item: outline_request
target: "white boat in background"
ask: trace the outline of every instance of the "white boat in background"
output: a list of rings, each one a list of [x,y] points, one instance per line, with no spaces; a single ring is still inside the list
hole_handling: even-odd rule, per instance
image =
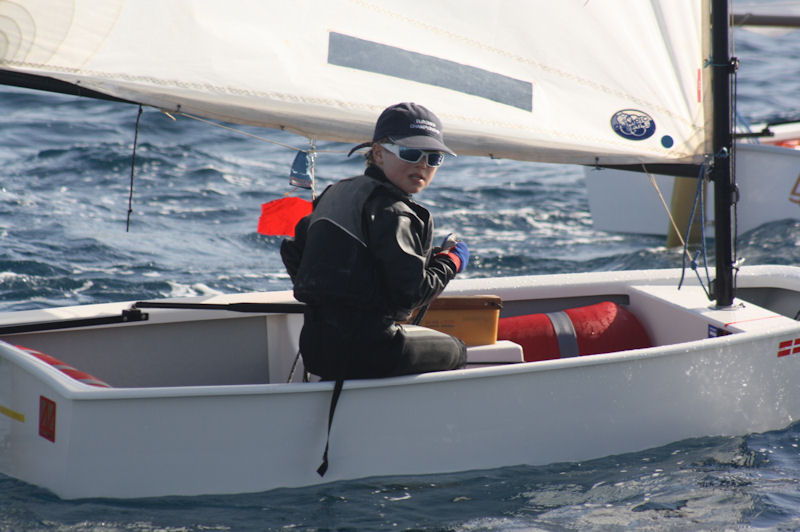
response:
[[[716,278],[709,286],[692,277],[681,284],[682,271],[660,270],[457,280],[447,287],[447,296],[499,296],[503,301],[498,337],[469,348],[470,366],[462,370],[345,383],[330,433],[330,468],[323,478],[316,471],[324,447],[333,382],[303,382],[295,368],[302,317],[290,292],[251,293],[200,298],[65,307],[0,313],[0,472],[46,488],[63,498],[139,497],[251,492],[373,476],[427,474],[588,459],[653,447],[688,438],[780,429],[800,419],[800,322],[800,267],[756,266],[733,271],[730,224],[717,223]],[[291,130],[310,138],[357,142],[369,137],[378,111],[402,99],[426,103],[444,120],[448,143],[460,152],[549,162],[608,165],[649,164],[697,168],[732,146],[729,107],[727,0],[706,3],[695,0],[528,2],[388,2],[366,1],[221,3],[209,0],[154,2],[31,0],[24,5],[0,3],[0,15],[16,24],[4,26],[0,79],[5,83],[135,102],[169,112]],[[532,327],[504,333],[504,320],[527,319],[563,325],[566,314],[580,355],[560,358],[561,348],[535,362],[529,348],[557,335],[553,324],[531,342]],[[729,158],[715,157],[711,174],[718,185],[717,221],[731,215]],[[631,346],[624,331],[604,350],[584,349],[613,327],[635,324],[648,341]],[[602,319],[576,323],[576,310],[601,303],[612,311]],[[590,47],[579,38],[600,35]]]
[[[655,185],[640,172],[587,166],[584,171],[593,226],[602,231],[670,236],[670,245],[678,245],[670,217],[674,219],[681,235],[685,235],[697,192],[697,178],[662,175],[653,175]],[[788,219],[800,220],[800,121],[775,124],[758,124],[751,129],[755,132],[766,132],[764,136],[752,136],[749,142],[736,142],[736,182],[741,194],[736,208],[739,232],[747,232],[767,223]],[[708,225],[713,225],[714,212],[706,202],[705,220]],[[709,198],[713,193],[713,183],[709,183],[705,193]],[[700,213],[696,211],[696,223],[693,228],[699,229]]]
[[[697,176],[653,174],[651,179],[643,179],[641,170],[634,171],[586,166],[584,171],[593,226],[602,231],[639,234],[666,235],[669,246],[679,245],[694,211],[695,216],[690,239],[696,242],[699,236],[699,225],[705,220],[708,225],[713,225],[714,213],[707,202],[704,213],[695,205],[697,193]],[[740,127],[737,132],[736,159],[736,183],[741,194],[736,211],[739,232],[748,232],[766,223],[789,219],[800,220],[800,120],[783,120]],[[748,30],[769,35],[777,35],[800,30],[800,6],[757,4],[755,12],[740,6],[743,11],[732,15],[733,24]],[[713,183],[709,183],[705,194],[713,195]]]

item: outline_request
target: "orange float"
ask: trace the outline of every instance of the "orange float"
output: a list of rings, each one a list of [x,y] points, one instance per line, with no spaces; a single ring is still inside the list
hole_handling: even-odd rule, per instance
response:
[[[788,140],[776,141],[774,145],[786,148],[795,149],[800,149],[800,139],[786,139]]]
[[[108,388],[110,385],[99,379],[89,374],[79,370],[51,356],[31,348],[17,345],[16,347],[33,356],[49,364],[63,373],[78,381],[89,385]]]
[[[529,362],[650,347],[652,343],[646,331],[634,314],[622,306],[612,302],[602,302],[597,304],[566,310],[562,312],[546,313],[500,318],[498,322],[498,340],[510,340],[522,346],[525,361]]]

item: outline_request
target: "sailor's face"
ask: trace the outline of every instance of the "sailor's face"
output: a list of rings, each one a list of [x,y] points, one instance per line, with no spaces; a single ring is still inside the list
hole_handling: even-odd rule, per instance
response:
[[[423,157],[416,163],[407,163],[376,142],[372,147],[374,161],[383,171],[389,181],[407,194],[414,194],[423,190],[432,180],[438,167],[432,167],[427,165],[427,157]]]

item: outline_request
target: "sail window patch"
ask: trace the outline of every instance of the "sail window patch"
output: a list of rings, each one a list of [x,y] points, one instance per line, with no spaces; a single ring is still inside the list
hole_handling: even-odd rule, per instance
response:
[[[527,111],[532,111],[533,88],[532,83],[485,70],[451,61],[337,33],[331,31],[329,38],[328,63],[334,65],[385,75],[444,88],[487,99]]]
[[[626,139],[635,141],[648,139],[655,133],[656,125],[652,117],[641,111],[629,109],[619,111],[612,116],[611,121],[611,127],[616,134]]]

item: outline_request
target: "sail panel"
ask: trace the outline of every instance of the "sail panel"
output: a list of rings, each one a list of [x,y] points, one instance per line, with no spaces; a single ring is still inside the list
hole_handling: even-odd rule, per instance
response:
[[[695,0],[527,0],[390,1],[376,0],[283,1],[151,0],[30,0],[0,3],[0,68],[57,79],[120,98],[164,109],[232,122],[289,130],[311,138],[351,142],[369,140],[376,117],[385,106],[401,101],[416,101],[432,109],[444,122],[446,140],[458,153],[541,161],[591,164],[700,163],[707,148],[706,114],[703,104],[707,87],[702,35],[708,22],[703,2]]]

